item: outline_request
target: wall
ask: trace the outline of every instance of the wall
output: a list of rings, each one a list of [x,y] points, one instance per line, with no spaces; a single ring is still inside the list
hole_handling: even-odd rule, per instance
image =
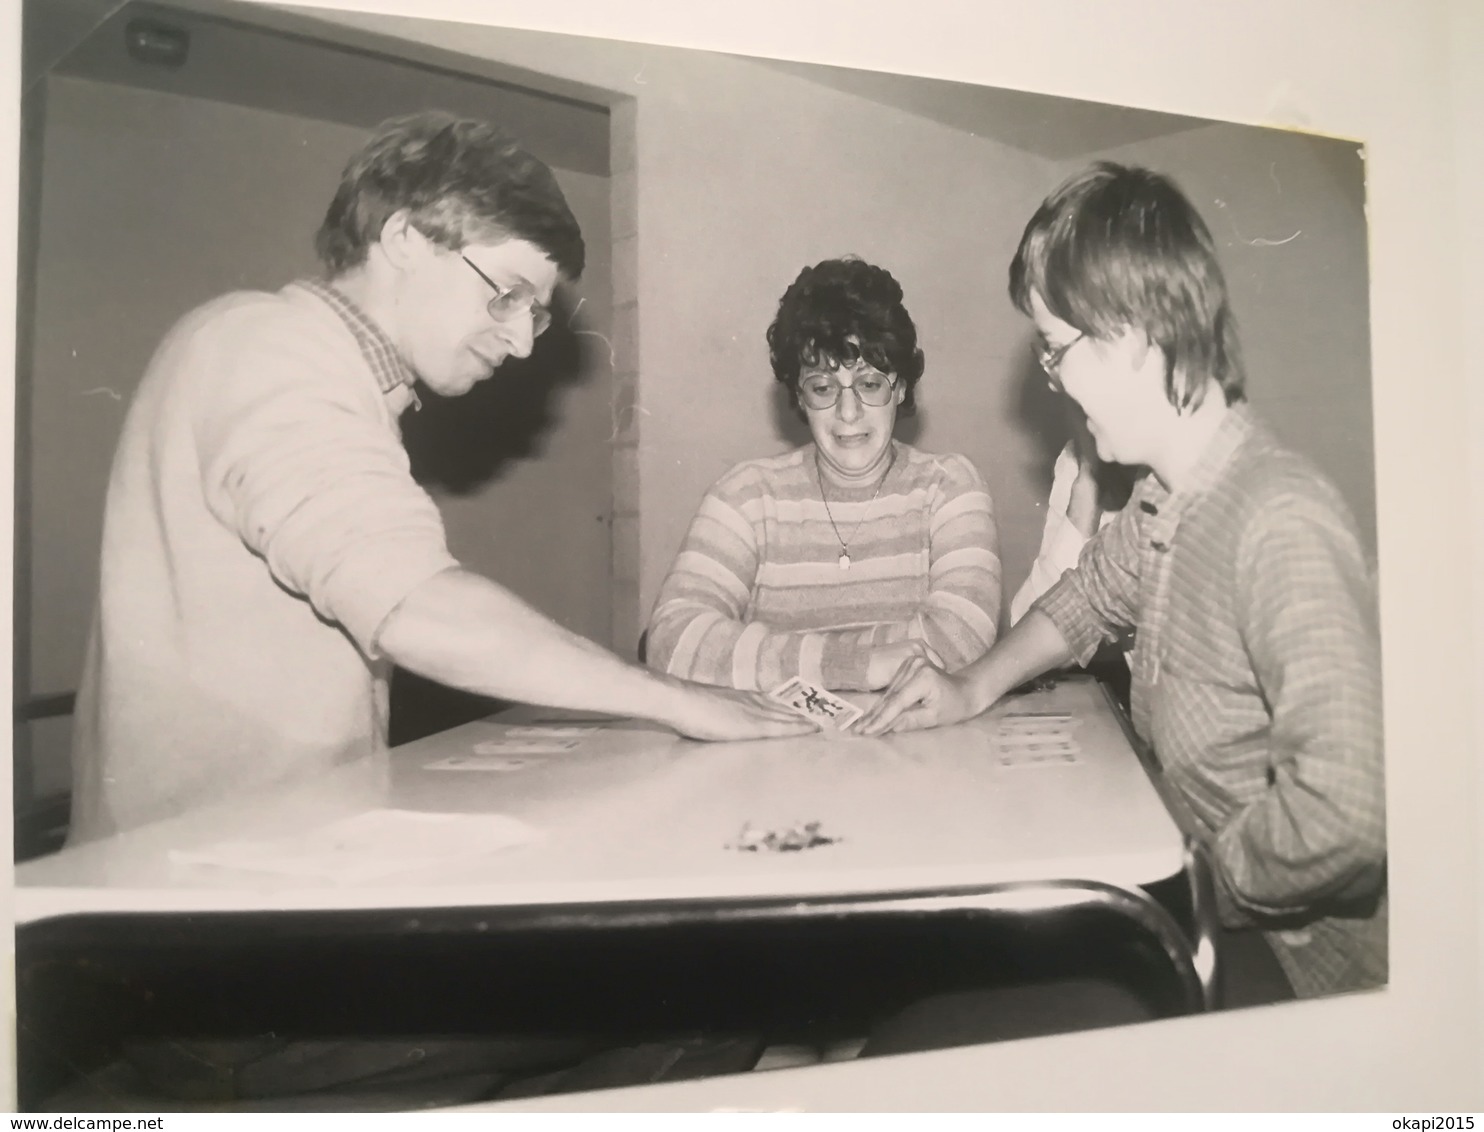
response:
[[[889,267],[902,283],[927,359],[919,417],[901,434],[928,449],[965,452],[983,470],[997,504],[1007,593],[1023,579],[1038,544],[1051,461],[1063,438],[1055,404],[1032,366],[1028,326],[1005,298],[1005,271],[1023,224],[1053,179],[1049,160],[784,73],[753,60],[613,42],[562,40],[514,31],[326,11],[325,20],[480,56],[553,77],[605,88],[633,112],[637,235],[633,272],[616,272],[616,337],[638,343],[637,387],[615,405],[619,441],[637,440],[632,466],[615,480],[637,483],[640,506],[615,524],[615,578],[637,575],[645,615],[705,488],[736,461],[781,450],[804,439],[799,425],[780,409],[763,338],[780,296],[802,265],[851,252]],[[615,198],[626,180],[615,148]],[[626,278],[638,303],[624,306]]]
[[[576,630],[628,653],[703,490],[733,462],[800,443],[805,433],[782,407],[768,368],[763,333],[782,291],[802,264],[850,251],[887,266],[901,279],[928,358],[918,416],[901,434],[929,450],[966,452],[984,472],[998,506],[1006,599],[1025,575],[1038,543],[1051,459],[1063,439],[1062,422],[1028,352],[1029,326],[1007,303],[1003,275],[1023,223],[1047,190],[1088,158],[1052,160],[740,58],[346,14],[337,18],[615,92],[614,215],[610,222],[605,178],[565,172],[560,176],[588,235],[591,263],[580,296],[586,333],[544,360],[555,387],[548,396],[521,366],[454,407],[434,405],[408,421],[409,448],[443,504],[454,550]],[[66,252],[43,270],[43,286],[89,297],[76,310],[105,310],[104,340],[119,357],[108,373],[65,354],[86,336],[61,323],[37,350],[70,374],[66,397],[43,394],[37,406],[37,436],[97,431],[111,436],[120,407],[96,389],[138,372],[159,333],[180,310],[222,286],[272,284],[284,255],[309,261],[298,233],[310,231],[356,130],[295,120],[289,149],[269,125],[281,117],[131,90],[116,106],[80,114],[94,144],[115,145],[126,193],[132,168],[152,225],[111,234],[122,266],[98,275],[79,254],[73,278],[61,277]],[[1375,540],[1365,298],[1364,207],[1342,162],[1354,152],[1304,136],[1215,124],[1110,149],[1106,155],[1170,170],[1190,190],[1221,242],[1246,343],[1253,400],[1295,446],[1310,453],[1345,489],[1368,537]],[[66,571],[37,571],[37,605],[56,609],[91,600],[93,561],[39,542],[95,529],[97,504],[81,487],[102,477],[111,443],[38,451],[38,514],[82,516],[81,524],[38,532],[37,561],[73,560]],[[146,170],[189,154],[203,202],[241,199],[240,184],[268,161],[285,162],[259,212],[241,209],[245,247],[223,244],[213,207],[175,207]],[[137,136],[139,124],[185,108],[224,122],[175,123],[183,138],[227,126],[249,141],[212,172],[201,167],[198,143]],[[76,621],[38,653],[37,691],[67,687],[82,643]],[[95,290],[153,260],[155,278],[123,308]],[[47,167],[77,166],[50,192],[79,193],[95,167],[63,144]],[[611,413],[604,396],[610,340],[623,360]],[[93,84],[58,79],[56,118]],[[445,458],[487,444],[516,458],[484,462]],[[1045,151],[1058,151],[1055,103],[1045,104]],[[610,479],[619,498],[609,547],[607,531]],[[323,166],[305,178],[305,150]],[[130,99],[147,101],[152,113],[132,114]],[[613,274],[613,295],[593,284]],[[620,238],[609,263],[609,231]]]
[[[1376,545],[1375,475],[1368,307],[1369,280],[1363,167],[1357,144],[1295,132],[1256,129],[1221,123],[1136,143],[1097,154],[1117,161],[1145,165],[1174,177],[1206,219],[1220,252],[1240,330],[1252,404],[1287,442],[1310,457],[1333,478],[1345,496],[1373,553]],[[1070,175],[1086,162],[1064,165],[1058,175]]]
[[[760,337],[779,291],[804,260],[850,248],[883,260],[901,275],[950,279],[946,297],[915,283],[907,291],[929,344],[940,326],[915,438],[927,447],[966,450],[985,468],[1000,509],[1007,590],[1017,585],[1035,550],[1049,465],[1063,427],[1022,347],[1026,327],[1003,300],[1003,267],[1022,222],[1044,191],[1092,156],[1088,143],[1133,131],[1151,136],[1100,153],[1177,170],[1212,220],[1226,257],[1253,370],[1252,397],[1290,442],[1313,455],[1346,490],[1367,537],[1374,543],[1374,490],[1365,312],[1364,216],[1352,148],[1326,139],[1219,124],[1181,130],[1191,122],[989,90],[898,83],[897,100],[946,115],[957,130],[868,100],[871,90],[892,98],[890,76],[817,71],[815,82],[777,63],[482,28],[349,17],[494,64],[540,74],[535,82],[603,84],[612,103],[617,359],[612,449],[615,492],[611,639],[622,652],[631,645],[692,507],[717,466],[800,439],[787,419],[775,420]],[[676,390],[695,391],[695,362],[706,362],[707,408],[675,410]],[[548,433],[546,443],[573,456],[601,436],[564,430]],[[704,294],[717,325],[677,324],[669,312],[691,306]],[[716,185],[739,222],[717,224]],[[932,209],[918,206],[918,177],[932,178]],[[990,343],[968,341],[963,326],[987,326]],[[523,573],[540,573],[534,539]],[[990,183],[997,201],[977,207]],[[827,198],[829,209],[797,207]]]
[[[499,29],[326,12],[325,18],[608,89],[633,111],[635,180],[615,168],[615,195],[638,194],[634,266],[617,272],[617,337],[637,343],[638,373],[620,376],[616,412],[619,439],[617,485],[635,485],[639,504],[615,519],[615,577],[637,576],[641,612],[647,612],[700,495],[732,462],[799,443],[804,433],[777,405],[762,336],[784,288],[804,263],[850,251],[889,267],[901,279],[928,358],[919,416],[903,433],[927,449],[966,452],[984,472],[996,500],[1007,596],[1022,580],[1037,549],[1052,458],[1065,437],[1059,409],[1029,354],[1030,328],[1005,297],[1005,271],[1025,222],[1047,191],[1098,155],[1174,172],[1208,218],[1220,246],[1243,331],[1253,401],[1290,443],[1311,456],[1341,485],[1372,548],[1376,540],[1364,204],[1352,146],[1305,135],[1222,124],[1176,129],[1095,153],[1086,151],[1088,113],[1054,100],[988,102],[979,129],[956,128],[744,58]],[[1018,132],[1037,153],[989,140],[1007,134],[1006,113],[1034,118],[1036,127]]]
[[[424,410],[404,421],[404,437],[413,456],[414,472],[429,485],[442,510],[452,551],[467,566],[493,577],[575,632],[606,643],[610,632],[610,559],[608,533],[612,506],[611,435],[611,368],[607,339],[611,331],[611,257],[608,178],[557,169],[557,179],[584,232],[588,261],[581,281],[560,291],[554,314],[554,329],[543,336],[530,360],[507,362],[495,377],[463,397],[438,403],[424,395]],[[574,327],[578,333],[562,336],[562,326]]]
[[[1019,151],[740,60],[704,56],[655,75],[639,104],[642,407],[641,589],[647,610],[705,488],[734,462],[801,442],[807,435],[784,410],[769,368],[764,335],[782,292],[804,264],[850,252],[889,268],[901,282],[927,360],[916,417],[898,434],[928,450],[965,452],[986,476],[999,513],[1006,587],[1024,577],[1038,541],[1045,476],[1055,447],[1039,441],[1037,425],[1055,422],[1028,371],[1027,326],[1004,298],[1004,272],[1018,234],[1002,218],[1028,216],[1045,182],[1041,161]]]
[[[127,399],[162,333],[185,311],[214,294],[236,288],[271,288],[317,269],[311,242],[345,160],[366,135],[344,125],[65,77],[49,81],[32,387],[32,691],[38,694],[75,689],[96,585],[104,485]],[[607,352],[597,337],[549,334],[533,357],[455,405],[433,402],[407,420],[409,449],[443,505],[454,549],[578,631],[603,639],[607,632],[609,468],[602,445],[610,426]],[[581,302],[574,327],[608,335],[607,178],[556,171],[589,238],[591,268],[566,301],[567,315]],[[34,760],[39,794],[67,785],[66,720],[38,727]],[[428,427],[419,417],[454,419],[463,444],[421,440]],[[552,559],[570,564],[564,571],[549,570]]]

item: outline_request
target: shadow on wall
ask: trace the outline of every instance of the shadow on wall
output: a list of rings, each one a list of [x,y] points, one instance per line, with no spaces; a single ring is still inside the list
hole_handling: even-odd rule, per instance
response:
[[[1031,450],[1031,476],[1049,486],[1056,457],[1073,433],[1074,418],[1081,413],[1071,399],[1052,390],[1036,356],[1032,341],[1028,338],[1015,353],[1010,370],[1014,391],[1012,406],[1013,422],[1018,431],[1034,440]]]
[[[420,387],[421,411],[403,415],[403,438],[416,480],[425,487],[457,495],[476,494],[498,477],[511,461],[541,455],[542,438],[557,421],[552,409],[562,389],[585,379],[579,326],[572,328],[572,307],[561,291],[553,299],[551,329],[540,337],[529,358],[506,360],[493,378],[478,383],[469,393],[456,397],[441,397]]]
[[[1061,450],[1074,435],[1082,417],[1081,410],[1071,398],[1051,389],[1031,343],[1029,339],[1016,355],[1011,370],[1015,393],[1011,411],[1017,429],[1033,439],[1030,473],[1034,481],[1045,485],[1039,501],[1044,502],[1051,486],[1055,462]],[[1142,469],[1106,464],[1099,476],[1101,506],[1106,511],[1120,510],[1127,501],[1135,480]]]
[[[513,461],[541,455],[545,435],[560,422],[553,408],[563,389],[583,381],[591,371],[583,367],[582,320],[560,290],[552,300],[552,328],[540,337],[529,358],[507,360],[493,378],[478,383],[467,395],[443,398],[420,387],[422,410],[402,416],[403,436],[415,479],[427,489],[456,496],[475,496],[500,477]],[[392,678],[389,742],[393,747],[482,717],[509,706],[506,702],[447,687],[398,667]]]

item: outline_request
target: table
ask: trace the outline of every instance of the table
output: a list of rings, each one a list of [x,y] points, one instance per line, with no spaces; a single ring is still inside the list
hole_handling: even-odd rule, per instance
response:
[[[204,811],[24,864],[16,870],[15,917],[21,932],[40,937],[73,930],[124,931],[144,913],[152,932],[170,933],[169,913],[191,913],[189,931],[199,931],[205,913],[318,917],[328,930],[411,931],[649,925],[682,921],[929,913],[955,909],[996,916],[1037,916],[1055,910],[1101,906],[1133,919],[1159,941],[1192,1011],[1214,1005],[1215,957],[1209,868],[1179,808],[1099,684],[1074,676],[1007,699],[977,719],[949,728],[873,739],[833,736],[704,745],[631,721],[603,721],[570,751],[536,756],[500,773],[432,768],[520,725],[579,720],[525,707],[399,747],[382,763],[359,764],[231,810]],[[506,815],[537,834],[533,841],[495,851],[418,859],[415,846],[387,847],[384,875],[342,879],[187,864],[181,854],[232,839],[282,837],[380,808],[444,815]],[[1005,714],[1036,712],[1071,716],[1079,749],[1074,762],[1006,765],[996,735]],[[834,843],[798,852],[743,852],[733,847],[744,826],[772,828],[811,820]],[[1144,891],[1147,885],[1184,874],[1194,914],[1188,931]]]

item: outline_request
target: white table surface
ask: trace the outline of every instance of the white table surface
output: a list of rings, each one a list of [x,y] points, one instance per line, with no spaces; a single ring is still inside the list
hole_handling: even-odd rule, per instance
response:
[[[698,744],[634,722],[606,723],[569,752],[534,756],[516,770],[482,772],[429,769],[428,765],[501,735],[508,726],[554,715],[534,708],[471,723],[392,750],[387,766],[352,766],[271,799],[182,817],[27,863],[17,868],[14,904],[17,924],[75,913],[292,910],[498,906],[647,900],[767,898],[919,892],[1022,881],[1079,880],[1133,887],[1174,875],[1183,867],[1183,841],[1099,687],[1090,679],[1072,679],[1001,704],[983,717],[955,727],[877,739],[831,736],[723,744]],[[502,814],[527,823],[537,838],[512,848],[419,862],[416,845],[386,846],[389,873],[370,880],[281,875],[182,862],[178,854],[234,839],[280,837],[378,808],[450,814]],[[1081,754],[1070,764],[1003,766],[996,740],[1000,714],[1031,711],[1069,713]],[[745,824],[773,828],[814,820],[836,843],[797,852],[741,852],[729,847]]]

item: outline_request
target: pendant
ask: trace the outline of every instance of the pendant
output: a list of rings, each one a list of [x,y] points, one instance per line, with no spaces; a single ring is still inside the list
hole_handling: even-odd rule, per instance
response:
[[[850,569],[851,560],[847,552],[842,552],[839,557],[838,562],[839,567],[842,571]]]

